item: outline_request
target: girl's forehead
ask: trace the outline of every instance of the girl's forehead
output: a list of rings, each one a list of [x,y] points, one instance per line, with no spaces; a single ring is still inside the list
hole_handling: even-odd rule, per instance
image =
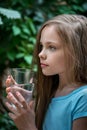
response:
[[[57,35],[59,35],[57,30],[55,26],[56,25],[48,25],[46,26],[42,29],[40,34],[40,38],[43,36],[47,36],[51,35],[51,37],[55,35],[59,36]]]
[[[41,34],[40,41],[41,42],[49,42],[47,41],[58,43],[56,42],[60,42],[60,38],[57,32],[52,28],[44,28],[44,29]]]
[[[49,24],[43,27],[41,32],[45,30],[51,29],[49,30],[55,30],[56,32],[56,29],[57,25],[53,24]]]
[[[40,39],[40,42],[49,42],[47,41],[51,42],[56,43],[61,43],[61,41],[58,33],[55,29],[54,26],[49,26],[45,27],[42,31]]]

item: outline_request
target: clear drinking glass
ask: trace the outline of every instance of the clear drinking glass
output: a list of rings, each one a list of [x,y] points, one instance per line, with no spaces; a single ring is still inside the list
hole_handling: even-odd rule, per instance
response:
[[[26,90],[28,90],[28,95],[27,93],[25,97],[27,98],[25,98],[28,103],[32,98],[32,96],[34,88],[34,80],[35,72],[30,70],[31,69],[17,68],[10,68],[8,71],[8,75],[11,75],[15,81],[17,83],[10,86],[14,87],[18,87],[22,88]]]

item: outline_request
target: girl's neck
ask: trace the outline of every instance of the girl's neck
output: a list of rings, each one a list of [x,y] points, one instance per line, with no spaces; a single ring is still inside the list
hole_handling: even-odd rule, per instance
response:
[[[56,97],[60,96],[64,96],[70,93],[74,90],[83,85],[81,83],[73,82],[74,81],[71,82],[66,79],[66,76],[63,75],[59,77],[59,83],[58,88],[54,96]]]
[[[58,89],[60,89],[60,90],[66,87],[78,86],[81,85],[69,77],[68,78],[66,73],[63,73],[59,75],[59,82]]]
[[[64,86],[58,86],[58,88],[54,96],[54,97],[65,96],[73,91],[83,85],[81,84],[71,83],[73,84],[62,85]]]
[[[61,75],[60,77],[59,75],[59,84],[58,88],[61,89],[63,89],[63,87],[67,86],[69,82],[67,81],[66,76]]]

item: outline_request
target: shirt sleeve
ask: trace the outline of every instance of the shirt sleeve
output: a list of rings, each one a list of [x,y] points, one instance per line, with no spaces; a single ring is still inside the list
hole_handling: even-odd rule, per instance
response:
[[[76,103],[73,110],[73,115],[72,113],[73,117],[73,120],[78,119],[76,118],[87,117],[87,92],[86,92],[81,96],[80,96],[76,102]]]

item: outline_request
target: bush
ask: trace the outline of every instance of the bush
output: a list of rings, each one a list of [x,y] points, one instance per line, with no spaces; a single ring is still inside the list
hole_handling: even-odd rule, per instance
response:
[[[5,114],[0,114],[0,130],[18,130],[15,125],[14,123],[10,118],[7,113],[3,113]]]

